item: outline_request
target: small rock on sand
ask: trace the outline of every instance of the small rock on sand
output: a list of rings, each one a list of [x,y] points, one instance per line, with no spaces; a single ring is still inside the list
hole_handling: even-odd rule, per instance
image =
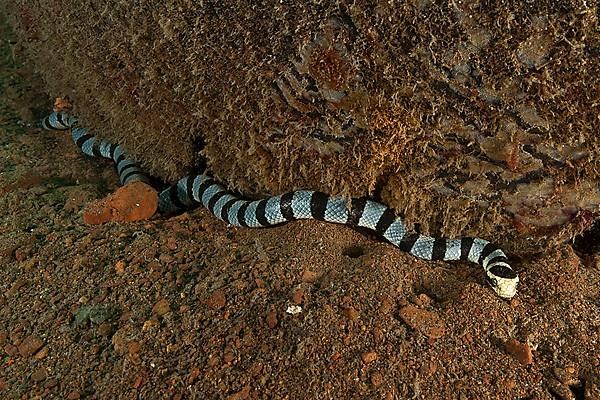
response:
[[[266,319],[267,324],[270,329],[274,329],[277,325],[278,324],[278,320],[276,312],[273,310],[267,314]]]
[[[156,190],[147,184],[142,182],[132,182],[120,188],[114,193],[103,199],[90,203],[86,208],[83,215],[83,219],[86,224],[96,225],[111,221],[118,222],[130,222],[148,219],[153,216],[157,209],[158,205],[158,194]]]
[[[155,304],[152,309],[153,313],[154,313],[159,316],[163,316],[169,312],[170,311],[170,307],[169,302],[167,299],[162,299],[155,303]]]
[[[40,367],[42,368],[38,368],[36,371],[35,370],[31,376],[31,379],[35,382],[39,382],[44,381],[47,377],[47,372],[45,368],[44,367]]]
[[[34,354],[43,347],[44,343],[39,337],[32,335],[25,338],[22,343],[18,346],[18,350],[21,356],[26,357],[32,356]]]
[[[436,312],[426,310],[418,308],[412,305],[408,305],[400,308],[400,316],[404,322],[408,324],[412,328],[421,332],[431,339],[437,339],[441,337],[445,334],[445,323]]]
[[[515,339],[509,339],[505,344],[505,348],[506,352],[512,356],[517,360],[523,365],[533,364],[532,350],[530,346],[526,343],[522,343]]]
[[[365,364],[369,364],[374,361],[377,360],[377,353],[373,351],[369,351],[371,352],[366,352],[360,355],[362,360]]]
[[[224,307],[226,303],[226,298],[224,293],[222,289],[217,289],[217,290],[213,292],[209,298],[207,300],[207,305],[211,308],[215,310],[216,310],[220,309]]]

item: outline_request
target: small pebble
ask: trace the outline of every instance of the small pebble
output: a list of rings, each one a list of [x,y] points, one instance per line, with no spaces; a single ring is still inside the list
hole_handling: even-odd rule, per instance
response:
[[[27,259],[29,253],[27,249],[19,248],[15,250],[14,255],[15,259],[19,262],[23,262],[26,258]]]
[[[509,391],[513,390],[516,386],[517,385],[515,381],[514,380],[509,378],[505,381],[504,385]]]
[[[223,356],[223,361],[225,364],[229,364],[233,361],[235,360],[235,355],[234,353],[230,351],[226,351]]]
[[[120,260],[116,262],[115,267],[115,271],[117,275],[121,275],[124,274],[125,270],[125,262],[122,260]]]
[[[379,312],[384,315],[388,314],[393,310],[394,304],[392,300],[389,296],[382,296],[381,301],[380,307],[379,308]]]
[[[251,387],[248,385],[241,390],[227,397],[227,400],[243,400],[248,399],[250,395]]]
[[[431,339],[437,339],[441,337],[445,334],[445,323],[436,312],[420,309],[412,305],[409,305],[402,307],[399,313],[402,320],[412,328],[421,332]]]
[[[427,294],[423,293],[422,293],[418,295],[415,301],[415,304],[419,305],[417,306],[422,306],[426,307],[431,305],[433,301],[432,300]]]
[[[303,301],[305,296],[305,291],[302,287],[297,287],[293,292],[291,300],[294,304],[298,305],[302,304]]]
[[[137,353],[139,352],[141,348],[141,344],[137,341],[130,341],[127,346],[128,354],[132,355]]]
[[[23,278],[18,278],[11,287],[6,294],[8,298],[9,297],[15,295],[19,290],[21,288],[27,284],[27,280]]]
[[[44,358],[48,355],[49,351],[48,347],[47,346],[43,346],[36,354],[35,352],[34,358],[40,360]]]
[[[67,400],[77,400],[81,397],[79,392],[74,390],[75,391],[71,391],[67,396]]]
[[[302,307],[301,307],[297,305],[289,305],[286,310],[286,314],[287,313],[291,315],[296,315],[302,312]]]
[[[527,343],[522,343],[514,339],[509,339],[505,344],[505,348],[506,352],[512,356],[517,360],[523,365],[533,364],[533,360],[532,351],[530,347]]]
[[[9,343],[10,344],[6,344],[3,349],[5,353],[9,354],[7,355],[11,357],[12,357],[18,354],[19,352],[19,351],[17,347]]]
[[[42,367],[40,369],[39,367],[36,371],[35,370],[31,376],[31,379],[35,382],[39,382],[44,381],[47,377],[47,373],[46,368]]]
[[[369,364],[374,361],[377,360],[377,353],[373,351],[369,352],[368,352],[361,354],[361,358],[362,360],[365,364]]]
[[[44,388],[49,389],[50,389],[58,385],[58,380],[55,378],[49,378],[44,384]]]
[[[267,314],[266,320],[267,324],[270,329],[274,329],[277,325],[278,324],[278,320],[276,312],[273,310]]]
[[[565,368],[561,368],[557,367],[553,369],[554,376],[563,384],[568,385],[574,385],[577,383],[578,379],[577,375],[575,374],[576,370],[574,366],[569,366]]]
[[[18,350],[22,357],[27,357],[31,356],[43,347],[44,343],[40,338],[34,335],[31,335],[26,338],[23,341],[18,347]]]
[[[316,273],[307,269],[308,270],[304,270],[301,277],[301,281],[305,283],[313,283],[317,281],[320,275]]]
[[[152,319],[150,320],[146,320],[143,325],[142,327],[142,331],[145,332],[155,329],[158,329],[160,325],[158,322],[158,321]]]
[[[190,374],[187,381],[189,386],[190,385],[193,384],[199,376],[200,374],[200,370],[199,368],[195,368]]]
[[[152,311],[154,313],[159,316],[163,316],[169,312],[170,312],[170,308],[169,301],[166,299],[161,299],[153,306]]]
[[[114,349],[117,354],[124,354],[126,350],[127,342],[127,334],[125,328],[121,328],[115,332],[112,337],[111,340]]]
[[[219,289],[215,291],[214,291],[211,295],[207,300],[207,305],[211,308],[215,310],[218,310],[224,307],[226,303],[226,298],[224,293],[223,290]]]
[[[372,331],[373,337],[375,344],[380,344],[383,342],[384,338],[384,333],[381,327],[377,326],[375,326]]]
[[[177,249],[178,246],[174,237],[170,237],[167,239],[166,246],[168,249],[173,251]]]
[[[375,371],[371,376],[371,383],[374,385],[372,386],[379,387],[383,382],[383,376],[379,371]]]
[[[351,321],[355,322],[356,321],[357,321],[359,317],[359,313],[357,310],[350,306],[351,307],[344,308],[343,313],[344,316]]]
[[[112,329],[111,324],[107,322],[102,322],[98,327],[98,332],[100,336],[106,337],[110,335]]]

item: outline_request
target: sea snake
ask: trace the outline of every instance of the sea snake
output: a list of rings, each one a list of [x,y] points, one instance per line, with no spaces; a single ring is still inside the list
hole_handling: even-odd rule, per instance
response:
[[[483,267],[486,280],[498,296],[509,299],[515,296],[519,278],[510,266],[507,257],[503,251],[485,239],[465,237],[457,239],[443,239],[408,232],[403,221],[392,208],[366,198],[353,198],[333,197],[321,192],[308,190],[299,190],[259,200],[246,200],[229,191],[206,174],[186,176],[159,194],[159,213],[168,214],[201,205],[205,207],[216,217],[233,226],[255,228],[268,227],[299,219],[315,219],[332,223],[367,228],[376,232],[392,244],[418,258],[426,260],[442,260],[447,261],[462,260],[477,263]],[[41,121],[40,127],[50,130],[71,130],[72,140],[86,155],[107,158],[115,162],[121,183],[125,184],[136,181],[150,182],[148,177],[125,152],[121,146],[97,139],[84,128],[77,126],[77,118],[64,111],[51,113]]]

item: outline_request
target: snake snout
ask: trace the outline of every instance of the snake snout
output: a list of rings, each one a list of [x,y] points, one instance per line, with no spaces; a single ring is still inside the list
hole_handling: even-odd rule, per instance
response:
[[[489,270],[486,271],[486,280],[499,297],[510,299],[516,295],[517,287],[519,280],[517,274],[505,263],[492,266]]]

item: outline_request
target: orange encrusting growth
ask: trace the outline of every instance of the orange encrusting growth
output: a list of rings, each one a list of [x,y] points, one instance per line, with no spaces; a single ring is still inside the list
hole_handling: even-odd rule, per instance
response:
[[[107,222],[131,222],[143,220],[151,218],[156,212],[158,205],[158,194],[156,190],[147,184],[142,182],[132,182],[118,189],[107,197],[103,199],[95,201],[87,205],[83,215],[83,219],[86,224],[95,225]]]

